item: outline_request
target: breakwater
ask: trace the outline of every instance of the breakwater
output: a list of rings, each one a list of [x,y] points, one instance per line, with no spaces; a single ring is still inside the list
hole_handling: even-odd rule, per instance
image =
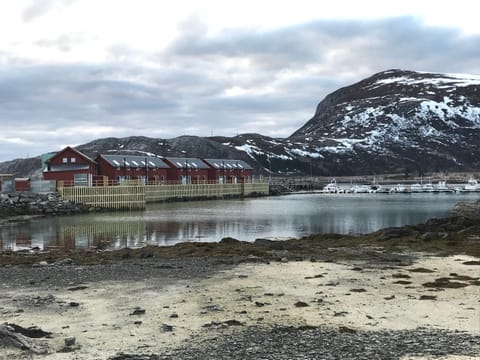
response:
[[[0,218],[22,215],[66,215],[87,212],[88,208],[82,204],[78,204],[63,198],[57,193],[40,194],[27,192],[14,192],[10,193],[4,193],[0,194]]]

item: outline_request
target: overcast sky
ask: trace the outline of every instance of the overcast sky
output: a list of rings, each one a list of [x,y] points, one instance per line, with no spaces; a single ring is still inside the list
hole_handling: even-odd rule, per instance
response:
[[[440,1],[405,0],[389,1],[346,1],[180,0],[171,1],[149,0],[16,0],[0,2],[0,161],[38,155],[45,152],[58,150],[67,145],[78,145],[101,137],[141,135],[168,138],[186,134],[202,136],[218,135],[233,136],[240,133],[255,132],[274,137],[287,137],[312,116],[319,101],[330,92],[380,71],[393,68],[438,72],[480,74],[480,25],[477,2],[472,0]]]

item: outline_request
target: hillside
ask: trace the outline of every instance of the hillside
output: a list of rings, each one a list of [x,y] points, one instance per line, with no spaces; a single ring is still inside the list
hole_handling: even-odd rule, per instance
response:
[[[111,138],[101,139],[76,147],[94,158],[96,152],[107,153],[147,153],[162,156],[182,156],[206,158],[237,158],[247,161],[259,172],[283,175],[290,174],[340,175],[375,174],[394,172],[418,174],[429,171],[467,171],[480,169],[480,86],[480,76],[438,74],[399,70],[388,70],[331,93],[320,102],[313,117],[288,138],[272,138],[258,134],[243,134],[233,137],[207,137],[183,136],[172,139],[158,139],[143,137]],[[0,163],[0,173],[13,172],[23,176],[32,173],[39,164],[38,158]]]

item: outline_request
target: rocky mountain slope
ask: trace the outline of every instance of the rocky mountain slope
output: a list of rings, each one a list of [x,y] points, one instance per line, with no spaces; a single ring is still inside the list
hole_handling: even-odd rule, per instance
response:
[[[390,70],[375,75],[358,83],[338,90],[326,97],[318,106],[314,117],[292,135],[290,139],[300,141],[304,140],[319,149],[322,155],[337,157],[346,166],[356,171],[370,171],[374,172],[407,169],[420,171],[425,170],[470,169],[480,167],[480,77],[461,75],[447,75],[396,70]]]
[[[303,126],[288,138],[272,138],[257,134],[244,134],[233,137],[206,137],[184,136],[172,139],[155,139],[144,137],[112,138],[100,139],[78,147],[82,151],[93,157],[96,152],[107,153],[118,153],[155,154],[161,156],[184,156],[206,158],[238,158],[249,162],[258,172],[280,174],[346,175],[397,172],[417,174],[429,171],[480,170],[480,76],[435,74],[398,70],[388,70],[374,75],[357,83],[340,89],[328,95],[319,104],[313,117]],[[21,165],[25,160],[0,164],[0,172],[16,172],[22,175],[31,172],[34,160],[28,159],[29,166]]]

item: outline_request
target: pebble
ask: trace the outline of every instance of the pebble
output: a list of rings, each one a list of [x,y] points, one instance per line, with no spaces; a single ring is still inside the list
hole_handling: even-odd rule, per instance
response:
[[[435,329],[429,329],[421,328],[413,330],[389,331],[368,331],[342,332],[338,329],[326,328],[299,328],[278,326],[267,329],[256,327],[250,327],[241,332],[232,333],[225,329],[218,329],[219,333],[213,338],[195,341],[190,341],[183,347],[157,354],[129,354],[123,353],[113,357],[109,360],[181,360],[208,359],[213,357],[218,360],[236,359],[241,360],[261,359],[266,360],[283,360],[298,359],[311,360],[318,359],[369,360],[374,359],[397,360],[403,357],[413,355],[424,358],[431,358],[444,357],[448,355],[467,356],[476,357],[480,352],[480,336],[470,335],[466,333]]]
[[[76,339],[75,337],[71,336],[64,338],[65,346],[71,346],[75,345]]]

